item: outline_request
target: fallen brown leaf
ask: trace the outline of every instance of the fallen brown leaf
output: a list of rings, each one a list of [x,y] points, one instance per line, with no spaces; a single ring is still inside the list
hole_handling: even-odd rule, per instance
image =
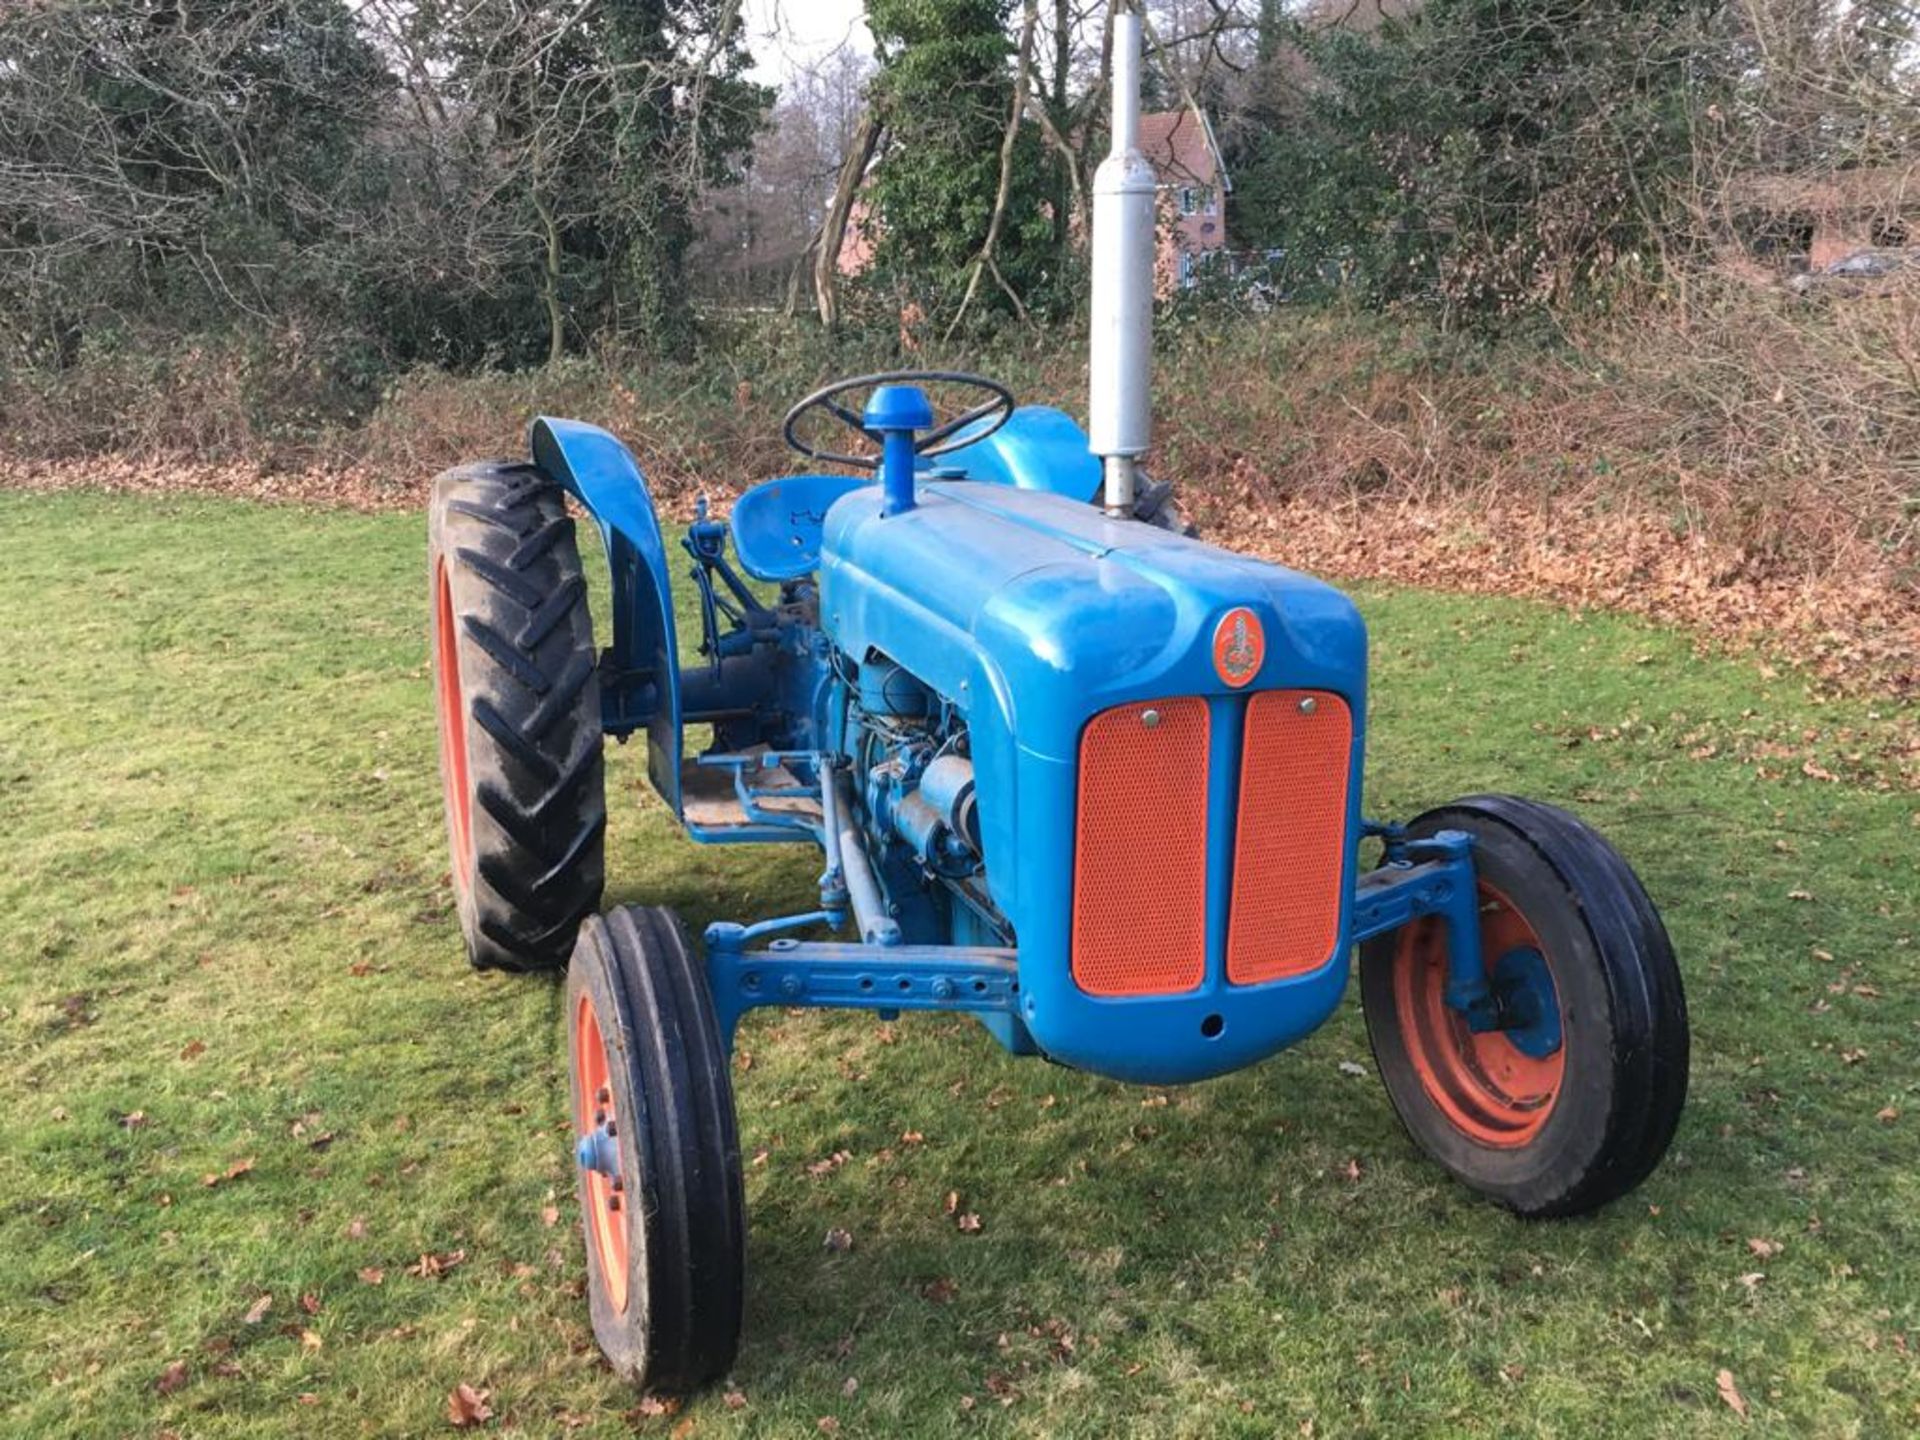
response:
[[[850,1232],[844,1228],[834,1227],[827,1230],[824,1242],[824,1248],[831,1252],[842,1253],[850,1251],[853,1246],[853,1238]]]
[[[1748,1418],[1748,1404],[1737,1388],[1733,1374],[1729,1369],[1722,1368],[1716,1375],[1716,1386],[1719,1396],[1727,1406],[1743,1419]]]
[[[448,1396],[447,1411],[449,1420],[455,1428],[472,1428],[483,1424],[494,1415],[489,1403],[490,1391],[476,1388],[462,1381]]]
[[[204,1041],[196,1038],[189,1041],[180,1052],[180,1060],[185,1061],[191,1061],[205,1053],[207,1047]]]
[[[439,1278],[463,1263],[468,1258],[464,1249],[458,1249],[438,1254],[423,1253],[418,1262],[407,1267],[406,1273],[421,1278]]]
[[[176,1360],[168,1363],[155,1382],[154,1389],[162,1396],[171,1394],[183,1387],[189,1379],[188,1365],[185,1360]]]
[[[1771,1258],[1781,1253],[1784,1247],[1781,1243],[1762,1237],[1753,1237],[1748,1240],[1747,1244],[1750,1252],[1762,1258]]]
[[[557,1224],[559,1217],[559,1209],[554,1206],[545,1206],[540,1213],[543,1226],[550,1228]]]
[[[256,1161],[251,1157],[236,1161],[223,1173],[203,1175],[202,1184],[208,1188],[212,1188],[224,1183],[236,1180],[252,1172]]]
[[[361,1268],[358,1273],[358,1278],[364,1283],[375,1286],[381,1285],[384,1281],[384,1271],[378,1267],[369,1266]]]
[[[272,1293],[262,1293],[249,1308],[243,1317],[243,1323],[254,1325],[261,1323],[271,1308],[273,1301]]]
[[[977,1213],[967,1212],[956,1216],[956,1225],[958,1230],[963,1233],[979,1233],[982,1228],[982,1219]]]

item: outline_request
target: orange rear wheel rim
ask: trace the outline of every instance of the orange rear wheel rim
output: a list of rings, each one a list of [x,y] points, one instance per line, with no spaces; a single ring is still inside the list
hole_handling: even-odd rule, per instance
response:
[[[1494,1148],[1519,1149],[1535,1139],[1553,1112],[1564,1079],[1566,1043],[1543,1058],[1524,1054],[1502,1031],[1472,1032],[1465,1016],[1446,1003],[1447,948],[1444,922],[1431,916],[1402,929],[1394,962],[1394,1000],[1399,1031],[1410,1063],[1428,1098],[1457,1129],[1477,1142]],[[1480,883],[1482,960],[1489,977],[1500,958],[1515,949],[1532,948],[1553,962],[1534,928],[1502,893],[1484,882]]]
[[[628,1299],[629,1238],[628,1216],[620,1181],[595,1169],[582,1167],[584,1222],[588,1245],[594,1250],[609,1302],[616,1312],[625,1312]],[[607,1051],[598,1015],[590,997],[582,994],[575,1009],[573,1047],[576,1135],[587,1136],[603,1124],[614,1134],[618,1124]]]
[[[448,819],[452,874],[457,888],[464,893],[469,886],[474,853],[471,817],[471,797],[467,744],[467,717],[459,665],[456,626],[447,564],[444,558],[437,563],[435,578],[435,632],[436,688],[439,714],[445,812]]]

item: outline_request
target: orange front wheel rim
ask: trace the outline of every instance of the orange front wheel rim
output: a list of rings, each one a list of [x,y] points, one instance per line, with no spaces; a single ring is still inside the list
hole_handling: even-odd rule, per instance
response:
[[[1448,949],[1444,922],[1429,917],[1402,930],[1394,967],[1394,998],[1398,1028],[1412,1067],[1427,1096],[1455,1128],[1480,1144],[1503,1149],[1521,1148],[1535,1139],[1554,1111],[1565,1075],[1566,1043],[1544,1056],[1528,1055],[1503,1031],[1473,1032],[1465,1016],[1446,1003]],[[1490,978],[1502,957],[1528,949],[1543,957],[1550,978],[1553,965],[1534,928],[1503,894],[1481,882],[1482,961]]]
[[[573,1043],[576,1155],[582,1174],[583,1218],[587,1241],[595,1256],[609,1302],[616,1313],[625,1311],[628,1297],[629,1223],[618,1146],[619,1117],[616,1111],[606,1044],[597,1012],[590,997],[581,994],[575,1011]]]
[[[437,563],[435,577],[435,657],[437,706],[439,714],[445,813],[448,819],[452,872],[456,886],[464,893],[470,884],[473,850],[466,711],[458,657],[457,632],[448,567],[444,558]]]

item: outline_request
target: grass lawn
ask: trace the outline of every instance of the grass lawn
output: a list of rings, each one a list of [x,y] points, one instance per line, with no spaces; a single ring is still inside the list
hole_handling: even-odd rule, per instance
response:
[[[1796,676],[1697,655],[1687,638],[1620,619],[1405,591],[1363,591],[1376,653],[1370,805],[1398,817],[1470,789],[1507,788],[1578,807],[1616,839],[1662,905],[1681,954],[1696,1032],[1692,1100],[1673,1153],[1644,1189],[1590,1222],[1524,1225],[1454,1186],[1404,1138],[1374,1077],[1356,1001],[1306,1044],[1246,1073],[1186,1089],[1142,1091],[1003,1056],[971,1021],[758,1012],[743,1028],[736,1069],[751,1218],[749,1321],[732,1388],[653,1417],[601,1367],[586,1324],[564,1105],[564,1041],[553,984],[469,973],[450,910],[425,664],[423,520],[201,503],[0,495],[0,837],[0,1435],[410,1436],[448,1431],[447,1394],[462,1381],[491,1393],[492,1430],[516,1434],[1225,1436],[1454,1434],[1896,1436],[1920,1427],[1920,819],[1914,794],[1883,783],[1892,729],[1865,704],[1817,703]],[[625,749],[613,753],[609,900],[674,904],[693,926],[811,905],[817,859],[802,848],[700,850],[678,837]],[[962,1234],[944,1203],[953,1190],[983,1228]],[[1744,1424],[1716,1389],[1725,1369],[1751,1413]],[[831,1227],[853,1233],[850,1253],[822,1248]]]

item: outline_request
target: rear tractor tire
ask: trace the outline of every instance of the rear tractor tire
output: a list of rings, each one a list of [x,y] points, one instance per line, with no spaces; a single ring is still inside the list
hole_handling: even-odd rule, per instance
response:
[[[1590,1212],[1626,1193],[1652,1173],[1675,1133],[1688,1087],[1689,1033],[1682,983],[1669,938],[1648,895],[1624,860],[1594,830],[1563,810],[1514,797],[1483,794],[1423,814],[1407,828],[1418,839],[1445,829],[1470,833],[1480,888],[1483,965],[1514,1017],[1511,1028],[1475,1034],[1445,1000],[1447,952],[1444,924],[1431,917],[1365,942],[1360,964],[1363,1007],[1374,1055],[1392,1103],[1415,1144],[1469,1186],[1526,1217],[1564,1217]]]
[[[556,970],[566,965],[581,923],[599,906],[604,881],[604,766],[595,652],[580,557],[560,487],[533,465],[493,461],[449,470],[434,481],[428,519],[432,665],[439,720],[440,758],[453,884],[466,950],[476,968],[515,971]]]
[[[718,1026],[706,975],[673,912],[662,908],[622,907],[583,925],[569,970],[567,999],[572,1111],[592,1329],[614,1370],[646,1391],[686,1393],[724,1376],[737,1354],[744,1311],[745,1203],[727,1051]]]

